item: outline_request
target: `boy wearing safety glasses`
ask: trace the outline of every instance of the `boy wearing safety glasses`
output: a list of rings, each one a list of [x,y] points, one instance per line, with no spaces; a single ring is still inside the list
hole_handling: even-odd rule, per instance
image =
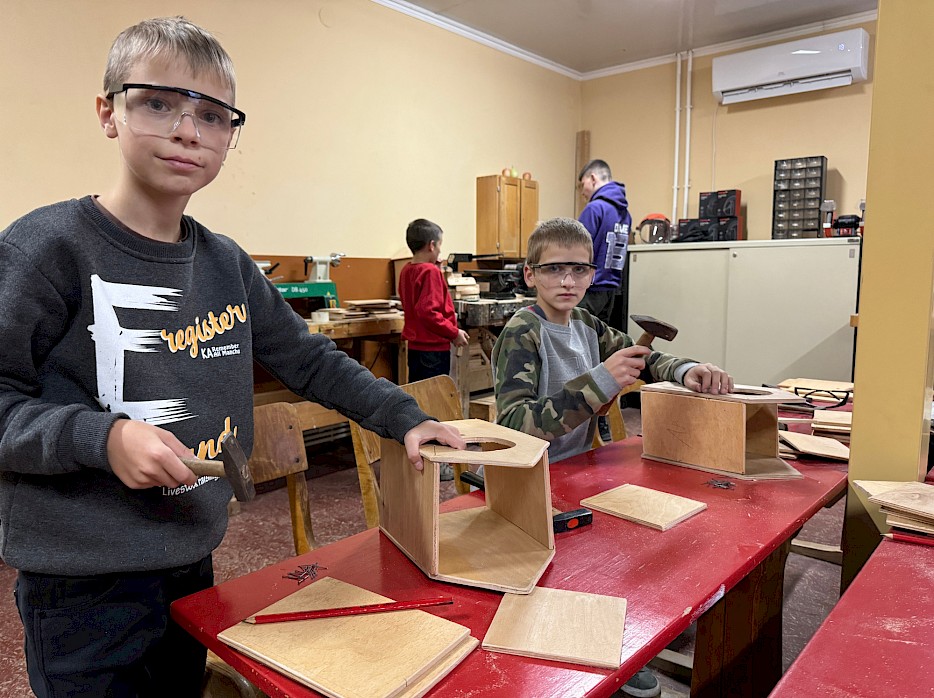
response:
[[[583,225],[574,219],[556,218],[540,223],[529,239],[524,275],[527,285],[537,291],[537,303],[514,314],[499,336],[492,354],[498,423],[551,441],[548,458],[552,463],[590,449],[597,415],[624,388],[642,377],[646,382],[674,380],[696,391],[715,394],[731,392],[733,383],[729,375],[717,367],[636,346],[628,335],[611,327],[577,305],[594,277],[591,237]]]
[[[199,696],[207,651],[168,618],[171,601],[213,585],[211,553],[225,535],[231,488],[225,479],[197,477],[179,460],[184,457],[216,458],[223,437],[233,431],[248,455],[253,443],[253,358],[296,393],[341,412],[377,433],[404,442],[413,465],[420,467],[418,445],[433,438],[460,449],[466,446],[456,430],[429,419],[399,387],[378,379],[322,335],[312,335],[242,248],[183,214],[191,195],[215,179],[247,116],[234,105],[235,79],[230,58],[213,36],[182,18],[147,20],[120,33],[111,49],[96,112],[105,137],[116,140],[123,158],[114,184],[106,193],[56,204],[31,212],[0,233],[0,546],[5,563],[19,570],[15,595],[25,631],[25,650],[31,686],[37,696]]]
[[[641,378],[647,382],[673,380],[701,393],[722,394],[733,390],[733,378],[716,366],[679,358],[636,345],[630,337],[577,306],[594,277],[592,237],[580,222],[567,218],[556,218],[540,223],[529,239],[524,275],[527,285],[537,291],[537,303],[514,314],[497,339],[492,356],[498,423],[550,441],[549,460],[553,463],[588,450],[592,443],[598,415],[624,388]],[[661,690],[657,679],[648,668],[642,668],[621,689],[624,695],[642,697],[658,696]]]

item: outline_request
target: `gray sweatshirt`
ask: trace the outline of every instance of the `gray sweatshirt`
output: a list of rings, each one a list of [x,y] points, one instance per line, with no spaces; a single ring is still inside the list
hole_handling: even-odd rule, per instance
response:
[[[78,575],[162,569],[195,562],[210,553],[222,540],[227,526],[226,506],[232,494],[226,479],[201,478],[194,487],[129,489],[111,471],[106,452],[107,435],[116,418],[129,417],[169,429],[200,457],[214,458],[222,435],[233,430],[248,455],[252,449],[253,359],[297,394],[340,412],[368,429],[400,441],[409,429],[428,419],[412,399],[386,380],[378,379],[323,336],[309,333],[306,325],[238,245],[184,216],[181,243],[157,243],[116,225],[87,197],[37,209],[0,233],[0,556],[10,567],[40,573]]]

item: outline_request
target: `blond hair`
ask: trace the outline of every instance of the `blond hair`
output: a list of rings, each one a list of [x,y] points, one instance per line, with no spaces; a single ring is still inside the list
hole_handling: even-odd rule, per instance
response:
[[[145,20],[122,31],[113,42],[108,57],[103,80],[104,93],[119,91],[136,65],[143,60],[157,58],[185,59],[192,72],[196,77],[205,72],[213,73],[229,86],[232,97],[236,91],[236,80],[232,61],[227,53],[213,35],[181,16]]]
[[[550,247],[557,247],[568,249],[575,247],[585,247],[588,251],[588,262],[592,262],[593,254],[593,245],[591,236],[584,226],[575,219],[559,217],[540,222],[529,238],[527,251],[526,264],[537,264],[542,257],[546,249]]]

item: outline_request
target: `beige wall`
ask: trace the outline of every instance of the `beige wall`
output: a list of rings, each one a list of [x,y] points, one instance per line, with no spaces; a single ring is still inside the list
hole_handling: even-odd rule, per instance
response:
[[[580,83],[365,0],[203,0],[118,2],[114,0],[12,0],[4,3],[0,32],[0,119],[6,135],[0,142],[0,225],[42,204],[106,189],[119,162],[116,145],[101,135],[92,110],[109,44],[121,29],[143,17],[182,13],[216,33],[236,61],[239,82],[238,103],[249,115],[241,140],[216,181],[193,198],[188,211],[254,253],[308,255],[341,250],[352,256],[388,257],[404,251],[403,228],[412,217],[430,217],[446,229],[446,251],[472,251],[475,247],[475,178],[511,166],[532,172],[541,185],[540,216],[573,215],[574,135],[580,128],[591,130],[591,155],[607,159],[628,188],[636,224],[649,212],[671,213],[674,136],[674,63]],[[773,160],[820,153],[829,157],[828,196],[837,199],[839,212],[854,212],[865,193],[872,81],[849,87],[724,107],[717,105],[710,88],[711,56],[694,60],[689,216],[696,216],[699,191],[727,188],[742,189],[750,238],[770,237]]]
[[[838,213],[858,213],[859,200],[865,198],[872,85],[872,70],[868,81],[852,86],[727,106],[718,105],[711,88],[711,55],[693,59],[690,183],[688,217],[697,217],[699,192],[730,188],[741,189],[750,239],[771,238],[773,168],[775,159],[815,155],[828,156],[828,182],[825,197],[837,200]],[[584,82],[581,128],[591,130],[591,155],[608,160],[617,179],[626,183],[635,225],[649,212],[671,213],[674,143],[676,66],[672,63]],[[685,135],[682,121],[679,187],[683,184]],[[682,217],[683,190],[679,190],[677,216]],[[876,23],[861,25],[873,36]],[[686,106],[686,87],[682,92],[682,107]],[[682,80],[686,84],[686,60]],[[874,56],[870,45],[870,66]]]
[[[541,185],[541,217],[571,214],[575,139],[580,113],[580,83],[364,0],[133,0],[7,0],[0,11],[0,119],[5,135],[0,141],[0,227],[39,205],[106,189],[120,157],[114,143],[101,134],[93,109],[109,44],[120,30],[144,17],[181,13],[217,34],[234,60],[238,74],[238,104],[249,116],[237,150],[231,153],[217,181],[194,196],[188,210],[211,228],[231,236],[250,252],[301,255],[343,251],[351,256],[388,257],[404,249],[404,227],[414,217],[429,217],[444,227],[446,251],[475,250],[475,178],[511,166],[532,172]]]

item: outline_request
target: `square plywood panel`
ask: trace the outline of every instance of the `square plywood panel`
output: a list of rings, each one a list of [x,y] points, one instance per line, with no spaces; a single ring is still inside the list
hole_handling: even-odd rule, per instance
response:
[[[612,669],[617,669],[620,665],[627,601],[623,598],[539,587],[526,596],[505,595],[485,636],[482,646],[486,650]]]
[[[218,634],[220,640],[301,683],[334,698],[412,698],[423,694],[461,661],[477,643],[467,628],[419,609],[397,612],[264,624],[240,623]],[[330,577],[325,576],[264,609],[260,613],[279,613],[381,603],[393,600]]]
[[[630,484],[626,484],[581,500],[581,505],[605,513],[612,515],[659,530],[664,531],[708,508],[706,503],[675,495]]]

